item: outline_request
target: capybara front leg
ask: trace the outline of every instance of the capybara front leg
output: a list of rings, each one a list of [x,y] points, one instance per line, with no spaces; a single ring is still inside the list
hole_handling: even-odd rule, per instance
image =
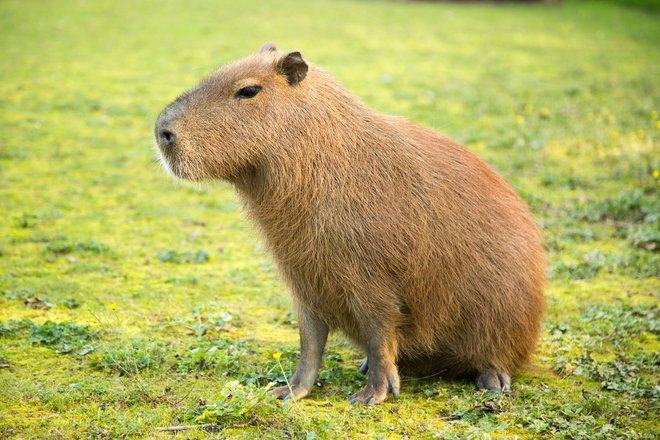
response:
[[[320,368],[322,364],[322,356],[326,342],[328,333],[328,328],[326,324],[303,306],[299,305],[298,310],[299,329],[301,350],[301,356],[294,375],[287,386],[279,387],[271,390],[271,394],[279,398],[284,399],[292,398],[299,399],[306,397],[310,392],[315,382]]]
[[[350,399],[351,403],[362,404],[377,404],[386,400],[390,391],[396,399],[399,395],[400,381],[396,365],[397,345],[396,335],[393,330],[377,329],[379,330],[372,330],[370,335],[367,335],[367,340],[366,344],[367,352],[368,377],[366,386],[363,390],[353,395]]]

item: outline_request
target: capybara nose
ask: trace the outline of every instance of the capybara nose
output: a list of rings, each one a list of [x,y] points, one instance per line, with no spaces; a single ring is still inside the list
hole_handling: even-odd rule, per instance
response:
[[[159,146],[162,150],[166,150],[170,149],[175,145],[177,138],[172,127],[171,118],[160,116],[156,123],[155,132],[156,140]]]
[[[171,131],[167,129],[160,129],[158,135],[159,139],[159,143],[165,148],[169,148],[175,144],[176,140],[176,135]]]
[[[172,149],[177,143],[179,139],[176,133],[177,131],[177,127],[182,116],[182,106],[179,98],[174,102],[164,109],[158,117],[155,126],[155,136],[159,147],[164,151]]]

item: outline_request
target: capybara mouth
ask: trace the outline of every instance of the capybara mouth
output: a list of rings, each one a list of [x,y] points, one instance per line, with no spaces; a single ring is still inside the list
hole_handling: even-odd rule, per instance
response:
[[[190,180],[183,171],[182,167],[180,167],[174,153],[171,151],[165,151],[158,145],[158,150],[155,156],[155,160],[160,163],[163,168],[172,176],[179,179]]]

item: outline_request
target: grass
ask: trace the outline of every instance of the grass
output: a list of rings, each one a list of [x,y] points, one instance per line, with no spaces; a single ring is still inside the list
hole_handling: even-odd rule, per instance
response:
[[[566,2],[560,5],[437,4],[418,2],[155,2],[28,2],[5,0],[0,5],[0,216],[0,437],[45,438],[319,438],[658,438],[659,398],[660,182],[659,123],[660,32],[657,13],[604,2]],[[283,383],[298,358],[297,331],[289,296],[229,185],[221,183],[192,186],[170,180],[153,160],[152,126],[160,109],[219,65],[253,51],[266,41],[301,51],[309,60],[326,68],[373,108],[407,117],[461,141],[500,170],[527,201],[544,230],[549,261],[548,312],[538,353],[514,382],[512,396],[479,395],[468,381],[405,380],[400,399],[375,407],[350,407],[346,398],[365,382],[357,372],[362,356],[338,335],[330,340],[319,382],[311,397],[295,404],[273,401],[265,391],[270,382]],[[173,434],[155,430],[158,426],[209,424],[213,425]]]

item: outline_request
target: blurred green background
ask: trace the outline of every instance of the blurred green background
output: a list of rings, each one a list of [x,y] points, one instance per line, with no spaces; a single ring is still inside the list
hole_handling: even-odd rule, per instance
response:
[[[658,303],[660,267],[659,137],[660,24],[657,1],[479,3],[475,2],[266,1],[0,1],[0,355],[0,437],[19,438],[255,438],[658,438]],[[469,381],[404,380],[401,399],[372,408],[350,406],[345,399],[365,383],[356,371],[363,356],[338,335],[330,340],[318,386],[309,399],[294,404],[275,402],[264,394],[268,382],[283,382],[298,357],[297,330],[288,295],[230,186],[221,182],[195,185],[172,181],[154,160],[153,124],[161,108],[222,64],[254,52],[267,40],[286,50],[300,50],[308,61],[323,67],[372,108],[411,119],[460,141],[498,169],[529,204],[544,232],[548,254],[548,313],[537,355],[514,383],[512,396],[478,395]],[[156,427],[213,424],[171,434]]]

